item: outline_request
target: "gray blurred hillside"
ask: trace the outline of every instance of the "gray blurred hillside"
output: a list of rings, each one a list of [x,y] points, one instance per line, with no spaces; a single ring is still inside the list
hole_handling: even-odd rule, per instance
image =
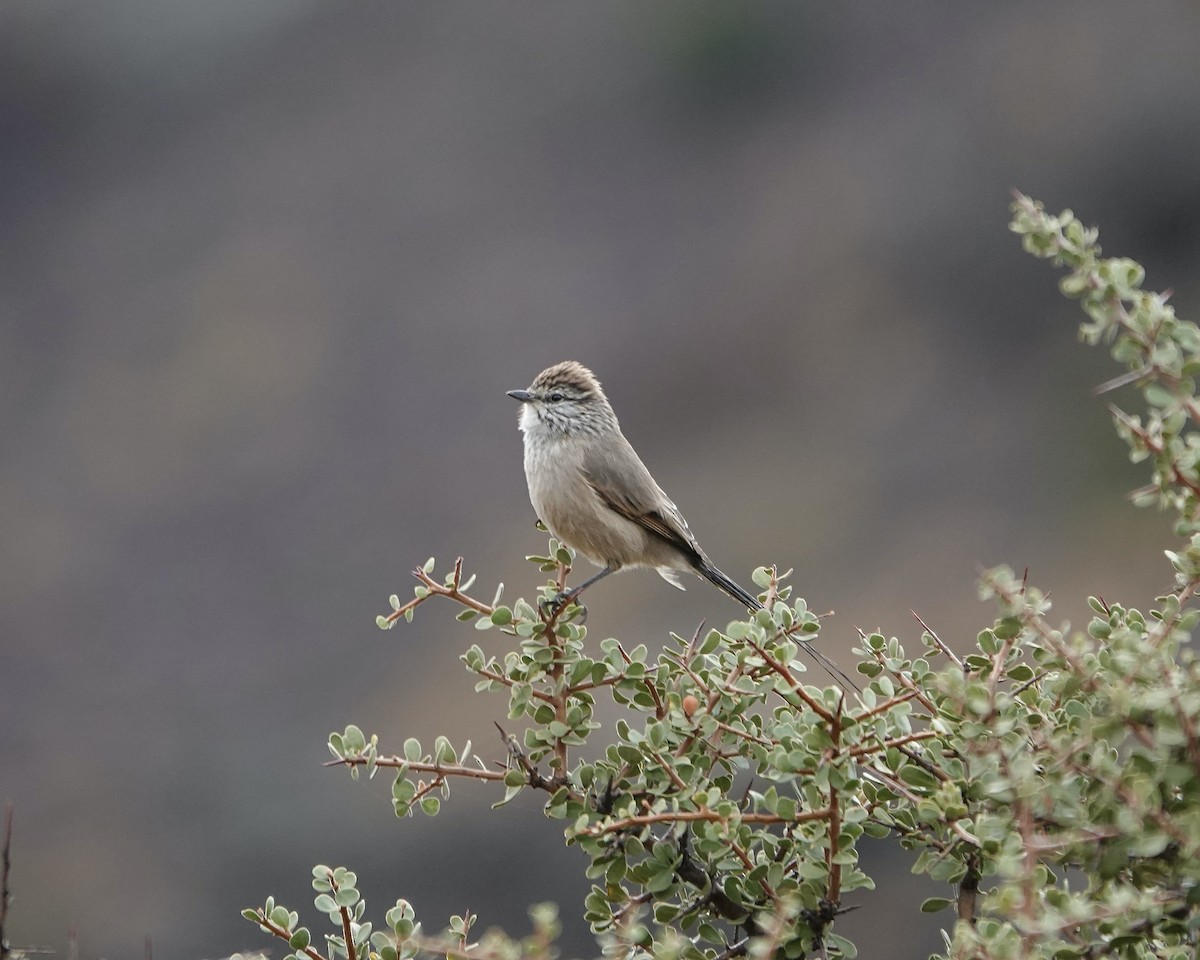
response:
[[[445,732],[489,758],[503,755],[491,725],[504,703],[475,697],[457,655],[478,636],[432,604],[409,626],[384,635],[373,626],[390,593],[409,594],[408,569],[432,553],[528,597],[540,579],[522,557],[545,547],[526,498],[511,390],[551,362],[575,357],[597,370],[629,435],[721,568],[745,583],[758,563],[789,565],[814,609],[836,611],[822,642],[845,665],[856,625],[917,639],[912,607],[953,644],[966,645],[993,612],[974,598],[977,569],[1007,561],[1053,592],[1059,615],[1082,624],[1087,592],[1143,606],[1170,580],[1167,522],[1122,500],[1140,482],[1090,388],[1117,373],[1103,354],[1076,344],[1077,313],[1005,228],[1012,186],[1099,223],[1106,250],[1143,260],[1151,287],[1173,287],[1178,311],[1197,317],[1200,229],[1200,19],[1189,3],[799,4],[770,3],[386,4],[9,0],[0,10],[0,799],[16,803],[11,941],[65,952],[68,925],[78,928],[80,958],[130,956],[150,935],[158,960],[187,960],[270,946],[237,912],[269,894],[310,911],[312,863],[350,864],[377,916],[402,894],[430,927],[466,906],[520,934],[526,903],[555,898],[563,907],[568,955],[593,955],[580,914],[583,863],[532,801],[490,813],[488,792],[463,786],[437,820],[395,821],[386,790],[322,768],[327,732],[354,721],[392,745]],[[605,581],[589,599],[591,634],[648,642],[738,615],[737,607],[698,581],[681,595],[647,573]],[[937,921],[914,913],[926,890],[894,849],[875,848],[880,891],[845,921],[865,957],[910,958],[938,949]]]

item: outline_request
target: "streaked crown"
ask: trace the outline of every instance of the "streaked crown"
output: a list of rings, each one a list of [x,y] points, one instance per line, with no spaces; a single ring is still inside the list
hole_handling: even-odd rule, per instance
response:
[[[557,391],[561,393],[567,398],[585,402],[597,398],[607,401],[600,384],[593,372],[576,361],[564,361],[548,368],[536,376],[530,387],[530,391],[546,400]]]

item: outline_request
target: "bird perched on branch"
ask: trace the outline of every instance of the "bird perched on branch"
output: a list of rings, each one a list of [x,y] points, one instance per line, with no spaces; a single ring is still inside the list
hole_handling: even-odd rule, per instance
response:
[[[765,608],[761,602],[711,563],[675,503],[663,491],[621,431],[617,418],[594,373],[576,361],[566,361],[547,368],[535,377],[528,389],[511,390],[507,394],[522,403],[519,425],[524,437],[524,464],[530,498],[539,518],[555,537],[601,567],[599,572],[556,598],[556,606],[566,605],[602,578],[625,568],[646,567],[655,569],[669,583],[684,590],[678,574],[688,572],[706,580],[751,611]],[[852,682],[820,653],[804,645],[823,665],[853,686]]]

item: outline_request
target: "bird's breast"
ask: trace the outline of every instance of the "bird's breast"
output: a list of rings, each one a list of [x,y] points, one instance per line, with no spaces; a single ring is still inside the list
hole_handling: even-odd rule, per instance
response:
[[[579,438],[530,443],[527,435],[525,467],[531,501],[539,517],[554,536],[599,565],[625,566],[637,562],[646,536],[641,528],[613,512],[600,498],[588,481],[583,470],[584,448]]]

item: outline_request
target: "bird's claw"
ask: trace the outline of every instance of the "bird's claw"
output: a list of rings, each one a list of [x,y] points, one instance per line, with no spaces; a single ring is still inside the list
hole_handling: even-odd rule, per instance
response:
[[[581,612],[579,619],[581,625],[587,621],[587,607],[568,592],[560,591],[550,598],[542,599],[539,603],[539,608],[544,618],[549,620],[561,614],[565,608],[573,603],[579,607]]]

